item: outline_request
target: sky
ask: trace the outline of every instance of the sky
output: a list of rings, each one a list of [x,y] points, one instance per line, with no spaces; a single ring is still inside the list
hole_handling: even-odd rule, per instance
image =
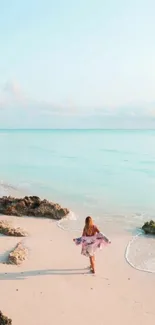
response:
[[[131,128],[155,128],[155,21],[154,17],[155,9],[155,0],[86,0],[29,0],[25,1],[17,0],[0,0],[0,128],[54,128],[94,127]]]

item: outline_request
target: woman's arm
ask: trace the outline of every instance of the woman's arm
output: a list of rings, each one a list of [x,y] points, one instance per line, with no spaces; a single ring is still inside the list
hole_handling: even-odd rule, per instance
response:
[[[82,235],[82,237],[86,236],[85,227],[84,227]]]
[[[95,233],[100,233],[100,231],[95,225]]]

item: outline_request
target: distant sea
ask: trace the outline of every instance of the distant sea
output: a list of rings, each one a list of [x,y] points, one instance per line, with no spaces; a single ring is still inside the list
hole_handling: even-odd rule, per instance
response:
[[[122,224],[122,220],[141,223],[144,218],[153,216],[155,209],[155,130],[0,130],[0,195],[7,195],[13,193],[18,195],[18,193],[36,195],[55,201],[70,208],[73,212],[72,219],[78,218],[78,222],[69,222],[64,223],[64,227],[71,228],[81,227],[80,223],[86,215],[92,215],[96,220],[96,222],[102,223],[107,219],[112,221],[115,220]]]

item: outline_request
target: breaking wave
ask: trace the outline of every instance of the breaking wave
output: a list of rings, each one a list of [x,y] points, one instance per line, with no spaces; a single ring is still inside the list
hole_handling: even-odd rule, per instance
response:
[[[139,231],[139,233],[135,236],[132,239],[128,244],[127,249],[126,247],[125,257],[128,263],[134,268],[140,271],[148,272],[151,273],[155,273],[155,237],[148,235],[144,235],[143,231]]]

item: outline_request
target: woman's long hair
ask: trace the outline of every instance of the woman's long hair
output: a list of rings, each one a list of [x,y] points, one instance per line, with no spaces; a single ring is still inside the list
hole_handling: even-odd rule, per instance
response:
[[[93,225],[93,220],[89,215],[85,220],[85,230],[88,231]]]

